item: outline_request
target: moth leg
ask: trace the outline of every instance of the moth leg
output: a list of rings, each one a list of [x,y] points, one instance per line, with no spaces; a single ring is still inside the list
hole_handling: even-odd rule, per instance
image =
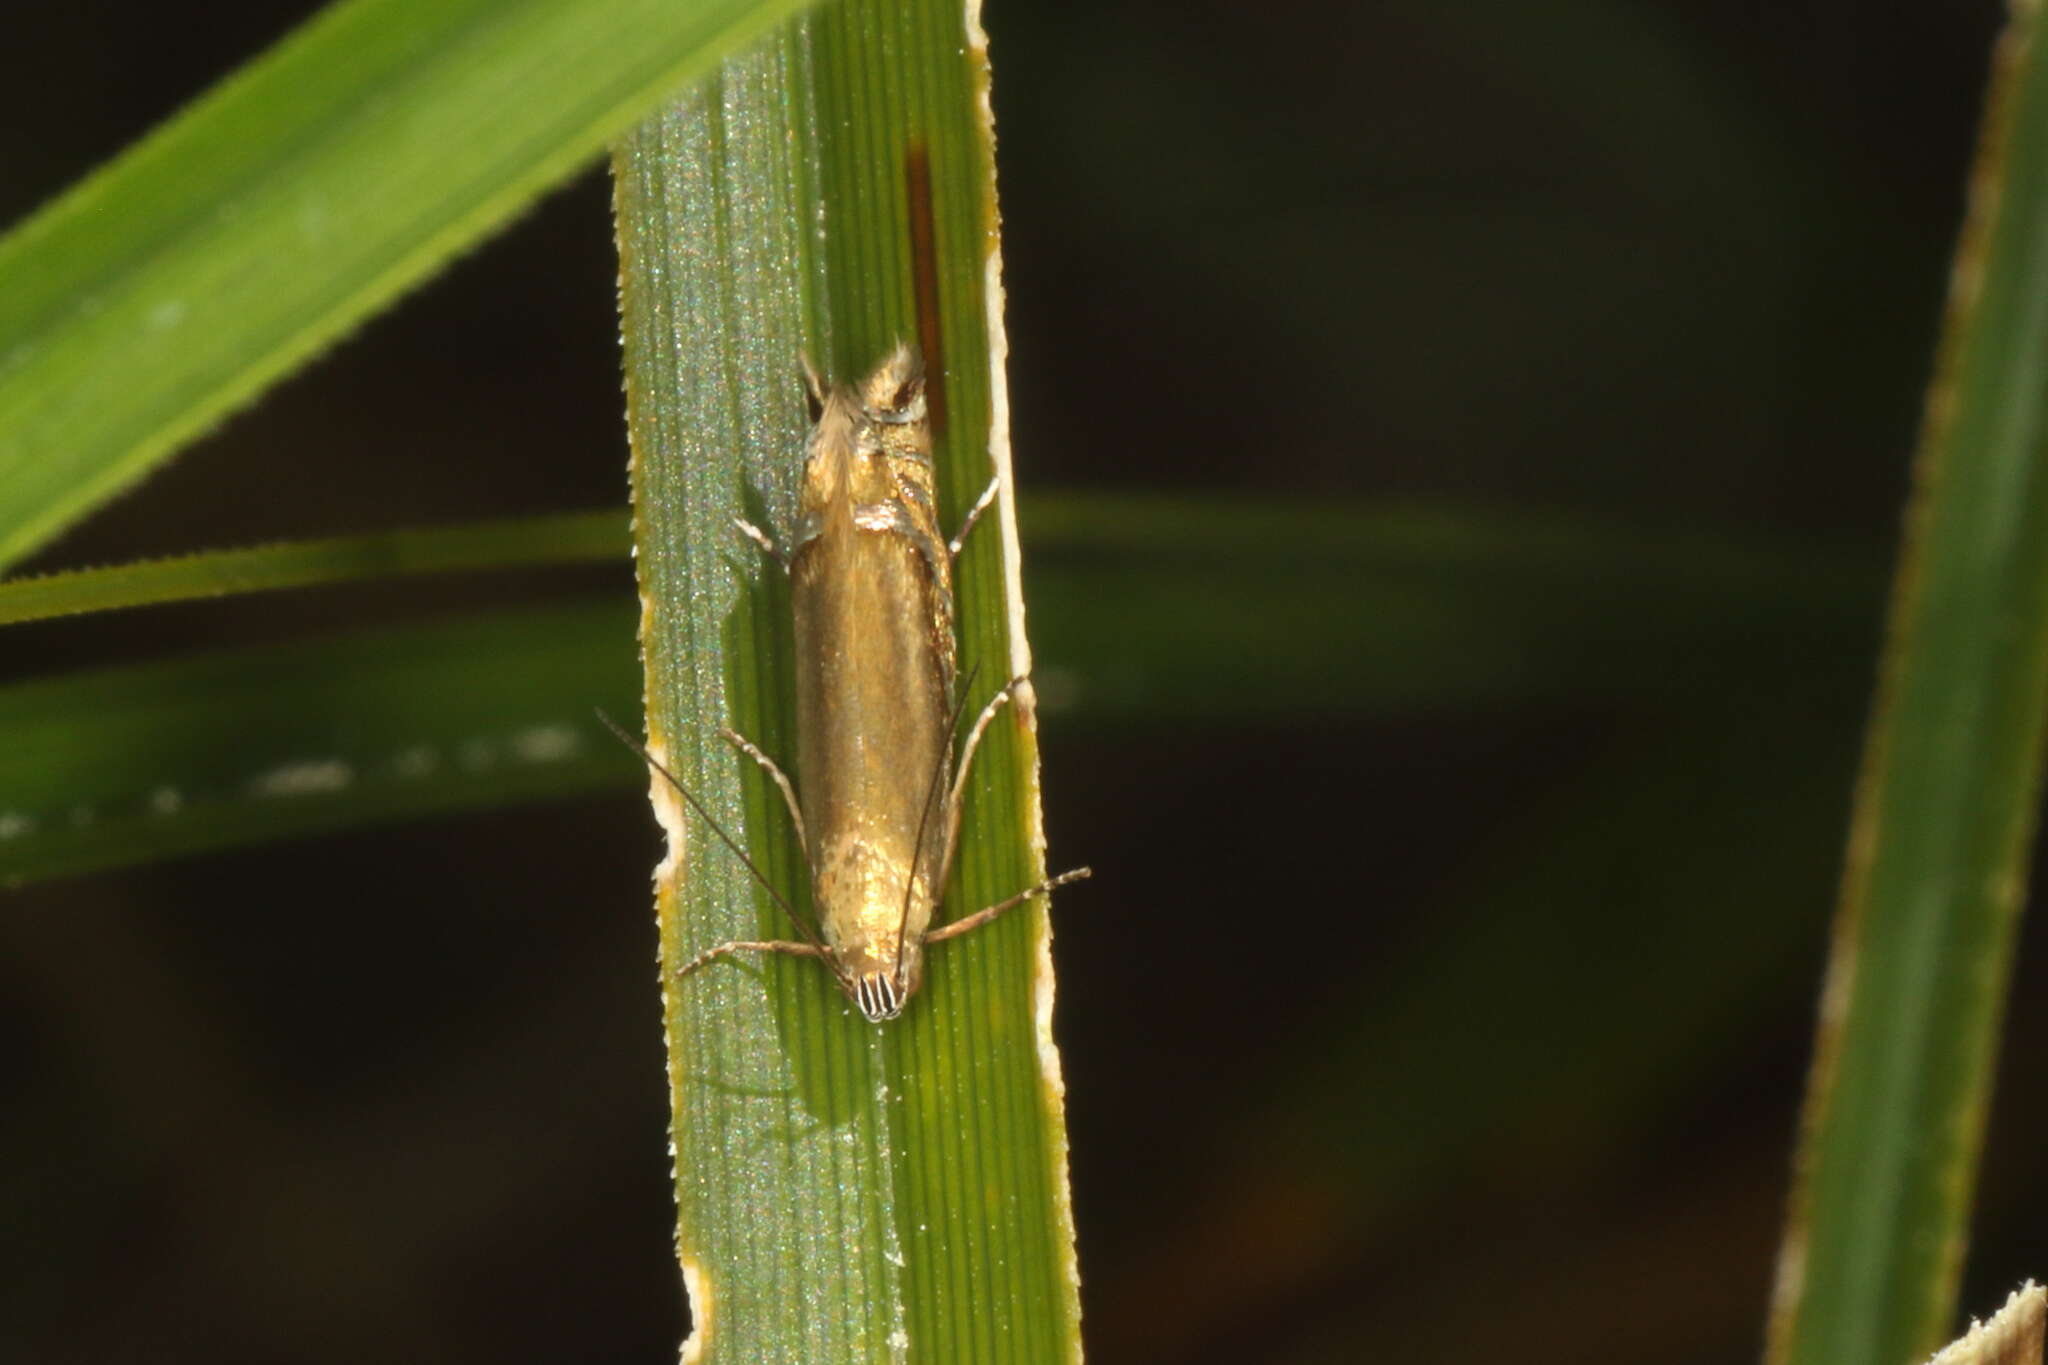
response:
[[[938,884],[943,886],[948,876],[957,846],[963,794],[976,752],[986,730],[999,711],[1012,700],[1016,689],[1029,680],[1024,675],[1012,679],[997,691],[978,716],[963,747],[961,759],[947,797],[944,851]]]
[[[736,527],[760,549],[778,562],[787,573],[790,567],[790,556],[767,532],[741,517],[734,516],[733,521]]]
[[[959,530],[948,544],[949,551],[955,559],[960,554],[967,537],[983,514],[993,503],[999,492],[1000,476],[992,478],[983,492],[968,512]]]
[[[740,952],[749,951],[824,958],[826,951],[817,945],[783,941],[754,942],[750,941],[733,941],[712,948],[700,953],[675,970],[675,976],[680,977],[690,974],[718,958]]]
[[[946,925],[929,933],[925,941],[930,944],[961,936],[990,922],[1008,910],[1030,899],[1076,881],[1092,876],[1092,868],[1082,867],[1055,876],[1002,901]]]
[[[793,822],[800,846],[809,862],[809,848],[806,830],[792,784],[776,763],[759,748],[731,729],[721,729],[720,734],[741,753],[755,762],[775,784],[784,799]]]
[[[976,752],[986,730],[1000,710],[1011,702],[1017,689],[1029,680],[1021,675],[1013,678],[997,691],[979,714],[963,747],[961,760],[949,797],[949,804],[957,808]]]
[[[814,423],[822,411],[827,395],[825,381],[806,351],[799,351],[799,358],[811,407],[811,416]],[[738,529],[788,571],[791,564],[791,552],[778,545],[768,532],[736,515],[733,519]]]

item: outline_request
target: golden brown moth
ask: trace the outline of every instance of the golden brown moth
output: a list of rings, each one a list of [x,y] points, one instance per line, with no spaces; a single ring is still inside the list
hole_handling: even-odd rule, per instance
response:
[[[786,547],[745,521],[740,528],[788,570],[795,628],[799,793],[780,767],[756,746],[729,730],[725,737],[762,768],[784,796],[809,868],[818,922],[815,934],[772,886],[767,887],[806,941],[728,942],[699,953],[679,970],[685,974],[727,954],[753,950],[817,957],[868,1020],[895,1019],[922,983],[924,947],[964,934],[1035,896],[1091,875],[1086,867],[1062,874],[936,929],[930,927],[957,848],[963,792],[973,757],[988,726],[1025,679],[1011,678],[979,712],[954,766],[953,739],[958,720],[952,569],[964,539],[998,492],[993,481],[950,541],[939,532],[924,376],[916,350],[903,343],[859,383],[827,387],[805,367],[818,417],[806,443],[795,533]],[[752,868],[752,860],[713,822],[714,831]]]

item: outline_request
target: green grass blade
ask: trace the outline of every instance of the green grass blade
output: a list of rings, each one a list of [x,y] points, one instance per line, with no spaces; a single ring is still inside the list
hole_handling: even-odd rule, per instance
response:
[[[1369,709],[1410,709],[1594,692],[1630,695],[1718,688],[1758,650],[1798,652],[1804,668],[1841,666],[1868,650],[1862,618],[1877,579],[1872,557],[1840,548],[1762,544],[1559,517],[1503,516],[1454,506],[1304,503],[1099,494],[1020,497],[1042,637],[1041,699],[1051,710],[1143,723]],[[625,559],[631,545],[624,515],[601,510],[246,547],[0,581],[0,626],[86,613],[396,576]]]
[[[1041,695],[1049,709],[1094,723],[1164,725],[1266,717],[1282,722],[1317,713],[1429,711],[1557,697],[1700,697],[1752,678],[1759,655],[1806,675],[1867,669],[1882,574],[1874,556],[1848,547],[1757,542],[1665,529],[1635,529],[1589,519],[1422,504],[1313,504],[1300,501],[1051,494],[1023,500]]]
[[[624,514],[608,510],[349,536],[207,552],[98,568],[59,572],[0,582],[0,627],[71,615],[291,588],[357,582],[379,577],[622,560],[630,546]]]
[[[1877,576],[1862,557],[1802,548],[1699,543],[1570,521],[1544,525],[1451,508],[1214,504],[1155,497],[1026,497],[1041,712],[1056,723],[1128,729],[1298,721],[1305,713],[1392,714],[1600,693],[1628,703],[1719,696],[1764,653],[1808,681],[1862,673],[1870,650],[1866,619]],[[566,766],[535,768],[515,790],[464,782],[453,768],[387,788],[362,782],[311,820],[311,808],[181,798],[167,814],[160,792],[232,794],[269,763],[318,754],[366,773],[399,748],[446,746],[446,692],[487,700],[511,688],[532,699],[522,724],[587,725],[591,705],[631,711],[630,670],[615,607],[591,602],[532,619],[527,613],[111,669],[0,686],[0,746],[9,801],[0,802],[0,869],[14,880],[87,872],[305,832],[582,791],[598,774]],[[282,587],[355,582],[374,575],[611,558],[624,534],[618,513],[594,512],[238,550],[0,583],[0,618],[21,619]],[[242,754],[240,671],[284,728],[271,748]],[[451,671],[409,707],[399,687],[374,679],[428,659]],[[377,723],[370,727],[333,680],[362,675]],[[1296,534],[1267,541],[1244,533],[1266,518]],[[635,766],[621,762],[610,775],[621,786],[639,780]],[[158,736],[108,717],[146,715]],[[77,810],[101,813],[72,829]]]
[[[328,9],[135,147],[0,239],[0,570],[11,565],[529,204],[680,84],[796,7],[784,0],[351,0]]]
[[[628,639],[631,609],[608,605],[501,613],[475,620],[233,651],[16,684],[0,692],[0,885],[150,861],[192,852],[589,790],[635,778],[632,762],[594,720],[593,705],[629,710],[637,691]]]
[[[1413,931],[1360,961],[1353,981],[1272,1039],[1273,1066],[1242,1078],[1216,1131],[1195,1136],[1138,1178],[1150,1192],[1202,1181],[1200,1196],[1172,1203],[1144,1261],[1146,1283],[1173,1283],[1193,1307],[1163,1325],[1113,1307],[1094,1347],[1112,1359],[1203,1359],[1202,1342],[1233,1326],[1245,1229],[1267,1226],[1275,1209],[1309,1208],[1307,1245],[1341,1234],[1347,1260],[1378,1264],[1447,1222],[1447,1207],[1481,1219],[1504,1207],[1505,1248],[1525,1248],[1557,1192],[1641,1157],[1643,1145],[1697,1121],[1698,1097],[1776,1033],[1770,1002],[1791,999],[1804,983],[1810,947],[1823,924],[1856,747],[1860,673],[1834,672],[1824,685],[1738,690],[1641,713],[1498,824],[1486,818],[1422,904]],[[1500,1330],[1382,1306],[1379,1312],[1306,1311],[1307,1328],[1273,1350],[1275,1361],[1497,1360]],[[1262,1302],[1311,1301],[1329,1277],[1330,1254],[1262,1262]],[[1671,1340],[1669,1320],[1652,1315],[1602,1330],[1603,1358],[1661,1360],[1668,1351],[1627,1349],[1650,1333]],[[1566,1257],[1529,1275],[1554,1282],[1587,1262]],[[1517,1253],[1499,1246],[1470,1256],[1510,1261]],[[1596,1275],[1587,1296],[1612,1292]]]
[[[983,289],[996,224],[979,44],[953,4],[859,2],[826,8],[630,139],[618,160],[618,209],[651,740],[802,905],[806,880],[779,806],[715,735],[728,722],[780,756],[791,752],[787,601],[777,574],[731,526],[736,513],[786,528],[806,416],[798,350],[841,377],[873,364],[896,338],[917,336],[904,165],[913,139],[929,148],[949,422],[938,449],[943,524],[954,524],[988,478],[992,445],[1007,455],[995,326]],[[1047,1033],[1050,984],[1043,913],[1033,908],[935,952],[925,990],[900,1021],[880,1029],[858,1019],[814,961],[728,962],[671,985],[668,1000],[681,1254],[706,1360],[1068,1361],[1080,1354],[1059,1084]],[[1035,880],[1036,784],[1032,733],[1006,720],[978,763],[949,912],[984,905]],[[656,786],[673,851],[658,897],[667,962],[733,936],[790,933],[730,858]],[[1016,541],[1007,517],[977,533],[957,579],[964,662],[983,698],[1016,667],[1023,644],[1009,635]]]
[[[2039,59],[2034,9],[2017,6],[2004,40],[1975,176],[1971,214],[1958,253],[1941,365],[1930,398],[1908,538],[1892,606],[1887,657],[1860,786],[1801,1145],[1800,1180],[1781,1261],[1768,1359],[1800,1365],[1906,1365],[1940,1344],[1950,1331],[2019,910],[2023,902],[2040,784],[2043,698],[2048,695],[2048,232],[2048,73]]]
[[[1509,1123],[1536,1148],[1608,1141],[1619,1148],[1695,1090],[1701,1075],[1765,1031],[1756,1002],[1785,995],[1822,919],[1856,740],[1849,716],[1822,707],[1850,690],[1838,686],[1687,708],[1685,727],[1661,712],[1624,731],[1585,768],[1496,838],[1479,844],[1431,907],[1433,924],[1409,957],[1376,964],[1370,988],[1332,1008],[1297,1068],[1248,1087],[1248,1112],[1228,1149],[1284,1153],[1271,1178],[1280,1183],[1318,1167],[1331,1188],[1373,1211],[1426,1203]],[[1281,1136],[1255,1143],[1253,1123]],[[1404,1097],[1398,1109],[1373,1103],[1387,1094]],[[1473,1087],[1468,1078],[1492,1070],[1493,1083]],[[1269,1088],[1281,1097],[1277,1106],[1258,1102]]]

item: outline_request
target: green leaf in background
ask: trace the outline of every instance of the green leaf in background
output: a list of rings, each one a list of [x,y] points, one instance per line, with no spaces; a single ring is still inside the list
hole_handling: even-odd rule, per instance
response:
[[[942,525],[956,525],[1007,452],[996,300],[986,295],[996,228],[981,35],[948,0],[860,3],[822,9],[638,132],[618,156],[617,199],[651,746],[752,844],[768,875],[802,906],[806,879],[779,806],[716,736],[729,723],[783,758],[792,752],[786,593],[775,569],[731,526],[735,514],[787,529],[806,420],[799,353],[841,380],[859,376],[900,339],[923,339],[933,389]],[[1067,1361],[1079,1358],[1078,1305],[1043,911],[1022,910],[933,954],[924,990],[899,1021],[878,1029],[857,1017],[814,961],[724,962],[668,988],[680,1250],[706,1358],[753,1360]],[[1028,727],[1005,715],[977,760],[957,867],[942,914],[957,917],[1039,880],[1034,744]],[[672,796],[659,796],[673,851],[659,883],[664,957],[671,965],[720,940],[791,932]],[[956,582],[964,672],[976,707],[1029,657],[1009,633],[1016,596],[1012,510],[1005,504],[962,555]],[[919,326],[907,174],[917,157],[929,167],[936,267],[935,334]]]
[[[1702,1086],[1772,1033],[1774,1011],[1758,1006],[1788,997],[1822,924],[1854,756],[1856,674],[1839,670],[1775,689],[1699,697],[1617,729],[1585,767],[1491,836],[1430,897],[1416,943],[1368,968],[1282,1052],[1275,1071],[1245,1078],[1227,1121],[1139,1178],[1170,1190],[1201,1179],[1215,1191],[1203,1201],[1161,1200],[1164,1221],[1145,1271],[1184,1296],[1187,1307],[1161,1324],[1149,1285],[1103,1285],[1106,1308],[1091,1318],[1091,1344],[1108,1359],[1199,1359],[1202,1342],[1228,1332],[1239,1296],[1284,1303],[1312,1296],[1330,1261],[1361,1237],[1375,1260],[1443,1232],[1446,1205],[1490,1201],[1495,1188],[1556,1192],[1631,1160],[1656,1128],[1678,1122]],[[1561,1303],[1596,1313],[1614,1286],[1568,1255],[1555,1265],[1518,1264],[1527,1248],[1477,1236],[1423,1285],[1406,1284],[1414,1312],[1324,1321],[1309,1347],[1274,1348],[1273,1362],[1513,1359],[1517,1336],[1540,1339]],[[1656,1312],[1611,1314],[1600,1335],[1605,1358],[1653,1360],[1667,1354],[1670,1319]],[[1476,1270],[1518,1282],[1483,1314],[1459,1314]],[[1754,1310],[1755,1282],[1747,1277],[1716,1292]]]
[[[1751,674],[1759,656],[1807,674],[1866,668],[1879,575],[1875,557],[1848,546],[1752,542],[1677,528],[1632,528],[1587,518],[1414,503],[1312,503],[1305,500],[1049,494],[1022,499],[1042,699],[1052,711],[1095,723],[1153,726],[1262,717],[1290,724],[1314,712],[1415,712],[1563,697],[1709,695]]]
[[[407,627],[61,676],[0,690],[0,885],[154,860],[189,852],[546,796],[556,797],[637,778],[634,766],[593,720],[592,705],[628,709],[635,694],[629,646],[631,610],[610,605],[501,613],[447,625]]]
[[[1862,675],[1878,574],[1869,558],[1840,550],[1742,543],[1449,508],[1056,495],[1023,498],[1042,715],[1056,723],[1119,730],[1268,724],[1304,714],[1389,715],[1602,694],[1630,703],[1720,697],[1763,656],[1806,680]],[[262,761],[318,753],[359,773],[374,773],[395,745],[449,745],[446,692],[459,690],[479,712],[586,729],[592,705],[630,712],[628,646],[612,603],[560,607],[531,626],[522,612],[55,676],[0,687],[0,745],[11,801],[0,807],[0,879],[16,882],[130,865],[163,854],[243,846],[295,830],[329,832],[425,810],[447,811],[568,795],[603,777],[572,765],[536,767],[514,787],[472,782],[451,765],[389,785],[358,781],[317,819],[274,827],[270,806],[163,800],[158,791],[234,793]],[[624,557],[622,516],[606,511],[273,545],[0,582],[0,620],[13,621],[418,573]],[[240,739],[244,693],[262,697],[276,744],[253,761],[209,734]],[[424,668],[452,670],[410,702],[387,670]],[[336,684],[351,648],[363,650],[361,696]],[[641,780],[629,761],[609,774],[621,786]],[[105,718],[146,714],[154,731]],[[108,812],[145,818],[139,831]],[[102,813],[72,828],[75,810]]]
[[[2036,10],[2018,6],[2002,41],[1974,179],[1972,210],[1957,257],[1940,369],[1930,394],[1909,534],[1893,602],[1883,679],[1864,761],[1806,1111],[1795,1200],[1779,1268],[1768,1358],[1775,1365],[1902,1365],[1924,1357],[1950,1334],[2040,789],[2044,698],[2048,696],[2048,187],[2048,70],[2039,59]]]
[[[100,568],[58,572],[0,582],[0,627],[68,615],[406,575],[606,561],[623,557],[629,548],[625,518],[621,512],[604,511],[415,530],[402,530],[187,555]]]
[[[336,5],[0,241],[0,570],[13,564],[522,209],[563,179],[676,86],[796,7],[789,0],[352,0]]]

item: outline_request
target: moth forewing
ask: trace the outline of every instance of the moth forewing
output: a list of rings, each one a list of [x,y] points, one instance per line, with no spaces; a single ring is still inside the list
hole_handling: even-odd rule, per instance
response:
[[[808,446],[799,506],[799,538],[790,555],[791,599],[795,630],[799,791],[820,929],[843,984],[869,1018],[892,1018],[922,981],[922,947],[941,889],[946,787],[932,775],[951,772],[951,718],[955,663],[949,557],[936,520],[929,429],[922,376],[913,352],[901,346],[862,382],[830,392]]]

